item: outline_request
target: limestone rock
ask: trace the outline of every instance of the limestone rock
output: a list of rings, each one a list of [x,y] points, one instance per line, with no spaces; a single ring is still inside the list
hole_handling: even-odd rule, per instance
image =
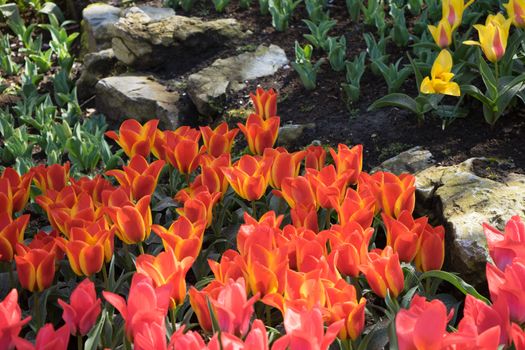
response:
[[[213,49],[226,46],[245,36],[239,23],[234,19],[221,19],[210,21],[204,21],[200,19],[174,15],[169,16],[149,10],[141,10],[137,8],[132,8],[116,23],[116,34],[112,41],[113,48],[118,59],[127,65],[139,68],[147,68],[168,63],[181,66],[189,61],[193,63],[197,62],[204,52],[208,53],[213,51]]]
[[[476,173],[475,163],[483,159],[474,158],[457,165],[444,167],[434,166],[420,172],[416,177],[417,194],[426,206],[431,209],[435,216],[444,222],[447,233],[446,238],[447,270],[461,273],[461,277],[470,283],[478,286],[485,281],[485,265],[488,254],[486,248],[486,241],[483,231],[482,224],[486,222],[502,230],[506,222],[514,215],[525,216],[525,175],[511,173],[502,179],[493,179],[482,177]]]
[[[278,140],[277,141],[278,145],[283,146],[288,148],[295,145],[303,136],[305,130],[310,129],[314,129],[316,125],[313,123],[306,124],[286,124],[280,127],[279,130]]]
[[[435,164],[432,153],[429,151],[424,149],[419,146],[416,146],[399,154],[396,156],[385,161],[371,171],[373,172],[380,171],[387,171],[398,175],[402,173],[409,173],[414,174],[426,169]]]
[[[80,77],[76,82],[78,97],[81,101],[89,98],[95,94],[95,87],[98,81],[113,74],[116,66],[118,62],[114,54],[112,49],[100,50],[102,51],[87,54],[84,58],[84,63],[82,67],[82,72]]]
[[[275,45],[266,46],[261,45],[253,52],[248,52],[235,56],[223,59],[218,59],[210,66],[188,77],[187,92],[200,113],[206,115],[213,115],[219,112],[221,104],[228,92],[234,92],[239,91],[245,87],[245,82],[274,74],[281,68],[289,62],[283,49]]]
[[[83,17],[82,26],[83,34],[82,32],[83,49],[88,52],[94,52],[111,47],[111,41],[115,32],[115,25],[119,20],[121,11],[119,8],[109,5],[101,3],[95,3],[86,7],[82,12]]]
[[[109,118],[121,121],[128,118],[133,118],[143,122],[156,118],[160,119],[161,126],[165,128],[175,129],[179,126],[178,111],[177,104],[179,100],[179,95],[177,92],[167,91],[166,87],[157,81],[150,77],[145,75],[120,75],[122,76],[111,77],[100,80],[96,85],[96,97],[97,109]]]

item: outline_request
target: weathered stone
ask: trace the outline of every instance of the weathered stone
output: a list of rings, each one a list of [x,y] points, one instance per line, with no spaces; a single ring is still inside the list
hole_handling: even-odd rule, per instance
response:
[[[84,58],[84,63],[82,67],[82,72],[80,77],[76,82],[78,98],[81,100],[85,100],[95,95],[95,87],[98,81],[113,74],[118,61],[115,56],[112,49],[108,49],[88,54]]]
[[[115,25],[119,20],[121,11],[119,8],[109,5],[101,3],[95,3],[86,7],[82,12],[83,17],[82,26],[82,36],[83,48],[86,52],[94,52],[111,47],[111,41],[115,32]]]
[[[223,100],[228,92],[236,92],[246,87],[244,82],[275,74],[282,67],[289,62],[283,49],[275,45],[266,46],[261,45],[253,52],[248,52],[235,56],[224,59],[218,59],[210,66],[188,77],[187,92],[197,108],[199,112],[205,115],[213,115],[219,112]]]
[[[299,141],[303,136],[305,130],[315,128],[315,123],[310,123],[306,124],[285,124],[279,128],[279,133],[277,142],[279,146],[290,147],[296,145],[297,141]]]
[[[177,92],[167,91],[166,87],[147,75],[120,75],[122,76],[111,77],[100,80],[96,86],[96,99],[98,111],[103,113],[110,118],[117,120],[132,118],[136,119],[142,122],[155,118],[159,119],[162,127],[173,129],[179,127],[178,110],[177,104],[179,100],[179,95]]]
[[[385,161],[371,171],[373,172],[380,171],[386,171],[391,172],[397,175],[404,173],[408,173],[415,174],[436,164],[430,151],[423,149],[419,146],[417,146],[400,153],[396,156]]]
[[[226,46],[245,36],[241,29],[240,24],[234,19],[222,19],[210,21],[204,21],[200,19],[174,15],[168,16],[132,8],[116,23],[116,34],[112,41],[113,48],[118,59],[130,66],[141,68],[147,68],[168,63],[176,68],[178,66],[182,67],[189,62],[195,64],[205,53],[209,54],[213,49]]]
[[[434,166],[420,172],[416,177],[416,183],[418,197],[426,207],[432,210],[433,215],[444,223],[447,232],[446,237],[447,270],[459,272],[466,281],[475,285],[483,283],[485,276],[485,265],[487,257],[486,242],[482,226],[485,222],[502,229],[507,221],[514,215],[525,216],[525,176],[511,173],[503,179],[494,180],[477,175],[475,171],[474,162],[481,160],[474,158],[457,165],[445,167]]]
[[[124,11],[124,16],[130,13],[141,13],[147,16],[152,20],[156,21],[164,19],[175,15],[175,11],[171,8],[163,8],[148,6],[140,6],[136,7],[132,7]]]

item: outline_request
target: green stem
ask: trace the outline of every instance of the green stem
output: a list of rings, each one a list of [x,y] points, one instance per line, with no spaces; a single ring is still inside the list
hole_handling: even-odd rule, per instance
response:
[[[8,272],[9,280],[10,290],[16,288],[15,281],[15,279],[13,267],[13,263],[11,262],[7,262],[8,266]]]
[[[266,324],[267,326],[271,326],[272,325],[271,308],[269,305],[266,305],[265,308]]]
[[[171,308],[170,310],[170,314],[173,330],[174,333],[176,331],[176,327],[177,319],[176,321],[177,312],[177,308]]]
[[[144,254],[145,254],[144,248],[143,246],[143,242],[138,242],[138,247],[141,255]]]
[[[350,279],[351,284],[353,285],[356,291],[356,295],[359,297],[360,296],[362,296],[362,289],[359,283],[358,277],[349,277]]]
[[[84,346],[82,339],[82,335],[81,334],[77,334],[77,349],[79,350],[83,350]]]
[[[41,325],[41,321],[40,308],[39,300],[40,292],[34,292],[33,297],[33,312],[35,316],[36,329],[39,329]]]
[[[252,206],[252,217],[255,219],[257,219],[256,212],[256,202],[255,200],[251,202]]]
[[[184,187],[190,187],[190,174],[188,173],[186,174],[185,175],[185,184],[186,186]]]
[[[123,334],[123,339],[124,349],[129,350],[131,350],[131,344],[127,338],[126,333],[125,331]]]
[[[109,291],[110,290],[109,285],[109,280],[107,270],[107,265],[105,259],[104,261],[102,270],[104,283],[105,289],[107,291]]]
[[[499,79],[499,68],[498,61],[496,61],[495,64],[495,70],[496,84],[498,83]]]
[[[432,279],[430,278],[426,278],[425,281],[425,293],[428,297],[430,295],[431,285]]]
[[[326,209],[325,227],[325,228],[327,231],[330,227],[331,221],[331,217],[332,209]]]

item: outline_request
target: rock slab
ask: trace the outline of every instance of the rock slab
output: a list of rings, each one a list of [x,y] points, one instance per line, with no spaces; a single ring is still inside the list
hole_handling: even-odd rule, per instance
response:
[[[156,118],[160,120],[161,126],[165,128],[174,129],[179,126],[178,109],[177,104],[180,97],[178,93],[174,91],[168,91],[165,86],[154,79],[146,75],[120,75],[122,76],[111,77],[100,80],[96,85],[96,102],[98,111],[104,114],[109,118],[121,121],[124,119],[133,118],[143,122]]]
[[[200,71],[189,76],[187,84],[187,91],[191,99],[199,112],[204,115],[214,115],[218,113],[222,102],[225,98],[227,93],[239,91],[246,86],[244,82],[275,74],[279,69],[288,64],[288,60],[283,49],[275,45],[266,46],[261,45],[253,52],[248,52],[235,56],[214,61],[212,65]]]
[[[85,100],[91,97],[95,94],[95,86],[100,79],[113,75],[116,69],[115,68],[118,62],[114,54],[112,49],[106,49],[98,52],[90,53],[84,56],[84,62],[81,75],[76,83],[78,96],[79,100]]]
[[[109,5],[101,3],[95,3],[86,7],[82,12],[83,19],[82,23],[83,35],[82,33],[83,49],[88,52],[94,52],[111,47],[111,41],[115,32],[115,25],[119,20],[121,11],[119,8]]]

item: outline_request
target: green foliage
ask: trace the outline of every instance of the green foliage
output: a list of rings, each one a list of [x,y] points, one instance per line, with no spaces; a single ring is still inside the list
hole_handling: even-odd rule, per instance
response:
[[[294,11],[297,6],[302,0],[269,0],[269,11],[272,17],[272,24],[277,31],[286,31],[289,25],[289,21]]]
[[[367,6],[365,6],[363,2],[360,3],[361,11],[364,17],[364,23],[368,25],[375,26],[380,34],[384,34],[386,28],[385,17],[384,4],[383,0],[371,0],[367,1]]]
[[[346,0],[346,6],[350,17],[352,21],[358,21],[360,13],[361,13],[362,0]]]
[[[363,34],[369,56],[372,63],[371,66],[372,73],[377,76],[381,75],[381,71],[378,66],[378,62],[386,63],[389,57],[386,53],[386,47],[387,39],[383,35],[378,42],[375,38],[371,33],[365,33]]]
[[[346,39],[343,34],[339,39],[334,37],[328,37],[328,52],[329,50],[328,58],[331,66],[334,71],[341,71],[345,69],[346,51],[347,47],[346,46]]]
[[[308,90],[312,90],[316,88],[317,74],[321,65],[325,61],[322,59],[318,60],[315,64],[312,64],[311,60],[313,48],[309,43],[302,48],[296,40],[295,45],[295,53],[296,57],[295,62],[292,62],[292,65],[299,75],[304,87]]]
[[[357,56],[355,57],[353,61],[346,61],[345,65],[346,69],[346,83],[342,84],[343,91],[345,95],[346,99],[347,106],[359,100],[360,92],[360,82],[366,68],[365,62],[366,56],[366,52],[362,52]]]
[[[305,0],[305,6],[310,20],[317,24],[323,21],[326,21],[330,19],[328,11],[325,11],[326,4],[325,0]]]
[[[251,7],[252,1],[253,0],[239,0],[239,7],[245,9],[247,9]]]
[[[338,23],[334,20],[324,20],[319,23],[315,23],[309,20],[303,20],[309,29],[311,34],[303,34],[304,38],[308,40],[315,48],[320,48],[325,51],[329,51],[328,40],[328,32]]]
[[[391,64],[388,66],[381,61],[371,61],[376,65],[383,76],[388,86],[388,92],[391,93],[399,91],[402,85],[411,74],[411,70],[410,66],[405,66],[401,69],[399,66],[403,58],[400,58],[395,64]]]
[[[230,2],[230,0],[212,0],[215,10],[220,13],[223,12]]]
[[[392,17],[393,21],[393,27],[390,32],[390,35],[395,44],[400,47],[403,47],[407,45],[409,40],[409,33],[406,25],[405,14],[405,7],[398,7],[393,3],[390,8],[390,13]]]

